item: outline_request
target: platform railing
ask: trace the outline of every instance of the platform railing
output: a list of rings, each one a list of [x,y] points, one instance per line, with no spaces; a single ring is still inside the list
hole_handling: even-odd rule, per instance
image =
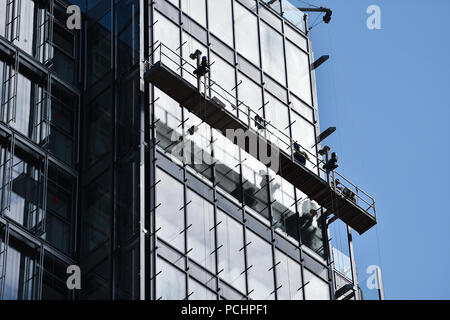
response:
[[[313,146],[309,149],[304,147],[301,143],[294,139],[265,119],[244,102],[221,86],[211,78],[205,78],[201,82],[201,92],[206,98],[211,99],[215,97],[229,103],[233,111],[227,108],[223,111],[228,112],[250,129],[255,131],[260,135],[268,140],[277,146],[280,152],[290,157],[292,161],[300,165],[294,158],[294,142],[300,146],[300,150],[304,152],[306,156],[306,164],[304,167],[323,179],[323,177],[330,173],[321,167],[326,163],[310,151]],[[333,171],[334,174],[329,175],[330,185],[336,193],[346,198],[352,203],[376,218],[375,200],[370,195],[354,184],[337,171]],[[152,65],[151,60],[155,62],[160,62],[182,76],[189,82],[185,75],[196,78],[194,71],[197,67],[190,62],[181,57],[177,52],[171,49],[161,42],[157,42],[153,44],[153,49],[150,54],[150,61],[143,61],[147,71]],[[263,124],[264,129],[257,129],[250,123],[253,122]],[[288,130],[293,123],[290,123],[284,130]],[[261,109],[271,102],[267,102],[259,108]],[[245,123],[242,118],[249,119]],[[214,60],[210,65],[214,65]],[[282,172],[278,173],[282,176]]]

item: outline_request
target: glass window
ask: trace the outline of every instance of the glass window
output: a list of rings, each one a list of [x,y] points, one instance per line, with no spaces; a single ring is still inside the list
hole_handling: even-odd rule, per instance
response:
[[[167,149],[167,154],[170,154],[180,160],[182,159],[182,155],[172,150],[178,146],[173,142],[177,141],[182,135],[182,128],[181,124],[182,118],[182,109],[176,101],[166,94],[155,87],[154,90],[154,110],[156,126],[156,133],[159,143],[158,145],[164,149]]]
[[[301,146],[300,150],[304,151],[306,150],[307,159],[306,163],[306,167],[313,171],[318,169],[314,168],[317,163],[315,147],[316,140],[315,137],[315,127],[304,119],[294,112],[291,112],[292,120],[292,140],[297,142]]]
[[[85,252],[99,248],[101,246],[110,246],[112,215],[111,187],[112,181],[111,172],[106,172],[98,177],[84,189],[84,200],[85,209],[83,210],[84,216],[83,220],[85,233],[84,246]]]
[[[73,203],[73,196],[75,189],[75,185],[73,179],[72,179],[56,167],[52,165],[49,168],[49,175],[47,185],[47,203],[46,222],[47,224],[45,238],[56,247],[60,250],[66,253],[69,253],[71,232],[70,231],[70,225],[72,217]]]
[[[286,150],[290,145],[289,116],[289,111],[288,107],[277,99],[267,94],[266,94],[265,98],[270,102],[265,105],[265,119],[271,123],[271,126],[267,127],[270,132],[269,139],[278,146],[282,151],[286,151]]]
[[[286,55],[288,75],[289,86],[290,90],[296,94],[300,98],[305,102],[310,105],[312,105],[311,90],[310,72],[309,65],[309,58],[307,54],[288,41],[286,41]]]
[[[182,9],[184,13],[185,13],[195,20],[197,22],[203,26],[206,26],[206,5],[205,0],[181,0]]]
[[[197,62],[190,58],[190,54],[194,53],[196,50],[200,50],[202,52],[202,56],[207,56],[208,52],[207,48],[201,43],[187,33],[183,31],[182,34],[182,43],[184,43],[182,50],[182,56],[184,65],[183,66],[183,78],[187,79],[191,84],[197,87],[197,78],[194,74],[195,67]]]
[[[294,242],[298,243],[299,237],[298,226],[295,202],[295,191],[294,186],[270,170],[270,175],[274,177],[273,181],[270,185],[273,200],[275,201],[272,206],[272,222],[276,230],[283,235],[291,238]]]
[[[297,9],[297,7],[292,4],[289,0],[281,0],[282,3],[283,17],[289,21],[302,31],[305,32],[305,23],[304,16],[305,14]]]
[[[232,15],[231,0],[208,0],[209,28],[211,32],[227,44],[233,48],[233,38],[232,19]]]
[[[265,218],[264,221],[268,223],[269,219],[268,199],[267,188],[267,168],[258,160],[249,154],[242,150],[241,156],[243,160],[242,165],[242,173],[244,182],[243,187],[244,204],[253,209],[256,217],[261,216]]]
[[[34,14],[35,10],[35,4],[33,0],[21,0],[20,24],[19,29],[19,33],[20,35],[18,40],[14,41],[14,44],[29,54],[33,55],[34,26],[35,16]]]
[[[295,44],[301,48],[305,51],[309,51],[306,49],[308,48],[307,43],[307,39],[303,36],[297,31],[285,24],[285,36],[289,39]]]
[[[329,284],[313,274],[313,273],[306,269],[304,269],[305,285],[304,287],[305,291],[305,300],[330,300],[330,289]]]
[[[239,148],[217,130],[213,130],[213,141],[216,140],[213,145],[214,149],[214,155],[217,162],[215,166],[216,180],[216,184],[238,200],[242,202],[242,193],[240,176],[239,155]]]
[[[245,273],[244,275],[245,265],[244,250],[240,250],[244,247],[243,230],[243,226],[232,218],[223,212],[219,210],[217,212],[217,221],[218,225],[217,229],[218,243],[218,247],[223,246],[218,251],[219,271],[224,270],[220,273],[220,277],[228,283],[242,292],[245,292]]]
[[[36,299],[39,279],[39,266],[37,262],[37,252],[30,248],[20,243],[10,236],[7,254],[5,277],[5,283],[3,297],[4,300],[29,300]]]
[[[274,285],[272,251],[271,245],[251,231],[247,230],[247,244],[248,276],[248,281],[250,296],[252,299],[261,300],[270,300],[274,299]]]
[[[190,297],[189,295],[189,300],[217,300],[217,296],[215,293],[191,278],[189,278],[189,291]]]
[[[292,109],[302,116],[308,120],[308,121],[313,122],[313,109],[304,103],[300,100],[291,95],[290,97]]]
[[[156,187],[156,203],[161,204],[156,210],[156,229],[161,228],[158,232],[157,235],[182,252],[184,252],[184,225],[184,200],[182,195],[184,194],[183,185],[162,170],[158,169],[156,175],[157,181],[161,180]]]
[[[301,192],[297,191],[298,196],[302,197],[303,200],[298,202],[299,222],[301,237],[301,242],[307,247],[313,251],[313,253],[318,255],[323,258],[325,258],[324,242],[324,238],[322,230],[322,225],[323,221],[321,212],[320,207],[316,202],[309,199]]]
[[[188,225],[192,225],[188,229],[188,245],[189,257],[196,261],[199,264],[209,270],[215,272],[215,253],[214,212],[214,208],[212,204],[201,197],[191,190],[188,190],[187,195],[187,203],[189,203],[186,207],[188,219]]]
[[[63,262],[47,253],[45,253],[44,262],[44,266],[42,286],[42,300],[66,300],[70,299],[71,292],[67,288],[66,279],[67,281],[67,272],[66,274],[67,265]]]
[[[61,51],[55,47],[54,51],[54,55],[52,68],[55,72],[57,76],[71,84],[75,83],[75,64],[74,60],[65,54]]]
[[[258,35],[257,17],[251,13],[244,7],[235,1],[234,4],[235,31],[236,37],[236,48],[240,54],[258,66],[260,65]]]
[[[6,17],[6,12],[7,1],[1,1],[0,4],[0,36],[1,36],[5,37],[5,33]]]
[[[301,269],[300,264],[279,250],[275,250],[276,268],[277,288],[279,288],[277,291],[277,300],[302,300],[303,298],[302,282]]]
[[[12,174],[12,186],[10,210],[6,212],[8,216],[25,227],[37,233],[43,231],[44,214],[42,209],[43,201],[43,186],[44,180],[42,163],[36,159],[31,158],[19,153],[16,147],[13,163]]]
[[[11,126],[16,130],[28,137],[32,138],[36,141],[41,142],[41,137],[46,135],[45,133],[41,133],[42,127],[37,125],[43,120],[43,113],[45,106],[45,97],[43,88],[36,84],[33,84],[31,80],[21,74],[18,74],[17,85],[19,94],[17,94],[17,100],[15,116],[15,121],[11,121]],[[7,119],[11,119],[11,117],[7,115]]]
[[[212,178],[211,164],[213,163],[211,141],[211,127],[195,115],[185,110],[185,129],[186,127],[185,135],[187,138],[184,142],[184,158],[187,164],[204,176],[210,179]]]
[[[87,45],[88,51],[86,56],[87,70],[87,79],[88,85],[92,85],[102,78],[110,72],[112,59],[111,54],[111,11],[110,11],[95,23],[89,24],[90,28],[86,31],[87,37]]]
[[[51,152],[61,160],[69,164],[72,164],[74,154],[73,147],[75,119],[75,112],[77,108],[77,97],[67,92],[60,87],[54,85],[52,88],[52,94],[48,119],[49,120],[48,133],[49,136],[48,147]]]
[[[224,60],[218,56],[212,53],[211,58],[211,63],[213,63],[211,66],[211,80],[220,86],[214,85],[211,86],[211,98],[215,97],[225,104],[226,109],[232,113],[237,115],[236,102],[236,95],[234,90],[236,85],[235,78],[235,71],[234,67],[229,64]]]
[[[179,66],[180,64],[180,28],[168,19],[161,14],[155,11],[154,21],[158,21],[154,25],[154,38],[153,43],[159,41],[168,48],[161,48],[163,55],[160,57],[163,63],[174,71],[179,74],[180,72]]]
[[[250,115],[250,124],[255,130],[257,127],[254,120],[256,115],[263,117],[262,98],[262,91],[261,87],[240,72],[238,74],[238,83],[240,83],[238,87],[238,97],[240,101],[244,103],[239,106],[239,110],[243,110],[244,113],[240,112],[239,115],[242,121],[246,123],[249,121],[248,116],[249,112],[247,109],[248,106],[251,110]]]
[[[156,273],[158,274],[156,278],[156,293],[157,299],[168,300],[182,300],[186,298],[186,275],[181,271],[177,268],[159,257],[156,262]]]
[[[285,86],[286,80],[284,59],[283,40],[283,36],[273,29],[266,23],[262,22],[261,25],[261,42],[262,62],[263,70],[271,76],[276,80]]]
[[[109,88],[100,94],[88,105],[85,116],[86,117],[85,122],[87,125],[85,136],[86,146],[85,154],[86,158],[86,166],[88,167],[107,155],[111,152],[112,140],[112,118],[111,120],[112,96],[111,90]]]

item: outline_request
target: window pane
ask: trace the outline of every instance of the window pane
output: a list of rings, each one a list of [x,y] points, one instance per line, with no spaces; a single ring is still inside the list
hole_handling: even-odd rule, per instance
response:
[[[215,97],[225,104],[227,110],[234,114],[237,114],[235,95],[234,89],[236,85],[235,80],[235,69],[229,64],[218,56],[212,53],[211,58],[211,63],[215,63],[211,67],[211,80],[216,82],[220,86],[212,85],[211,98]]]
[[[39,273],[39,268],[36,259],[37,253],[30,248],[22,245],[15,241],[10,236],[6,263],[5,282],[3,300],[29,300],[37,298],[37,292]]]
[[[248,267],[251,267],[248,271],[248,280],[250,296],[252,299],[261,300],[269,300],[274,299],[274,286],[273,269],[271,269],[273,265],[272,254],[272,249],[271,245],[252,232],[247,229],[247,243],[249,243],[247,249]]]
[[[187,206],[188,224],[192,226],[188,230],[188,243],[189,257],[196,261],[199,264],[209,270],[215,272],[215,254],[211,254],[215,251],[214,220],[214,208],[212,204],[202,198],[194,192],[188,189],[187,196]]]
[[[265,218],[263,221],[268,223],[269,219],[268,199],[267,190],[267,168],[259,161],[251,155],[242,150],[241,158],[246,160],[242,164],[242,173],[244,182],[243,187],[243,192],[244,204],[254,210],[255,216],[261,216]]]
[[[33,54],[34,27],[35,16],[34,15],[35,5],[33,0],[21,0],[20,24],[19,31],[20,35],[19,40],[14,41],[14,44],[26,52],[31,55]]]
[[[158,144],[162,149],[167,149],[167,155],[172,155],[174,159],[175,157],[181,161],[182,155],[173,150],[178,147],[178,144],[174,144],[182,135],[182,128],[181,124],[182,118],[182,109],[176,101],[166,94],[155,87],[154,90],[154,108],[156,127],[156,133]]]
[[[181,0],[182,9],[183,11],[197,22],[203,26],[206,26],[206,5],[205,0]]]
[[[328,283],[327,283],[318,277],[308,270],[304,268],[305,284],[305,300],[330,300],[330,289]]]
[[[317,163],[316,155],[315,148],[315,141],[316,143],[315,134],[315,127],[304,119],[298,115],[294,112],[291,112],[292,122],[292,140],[297,142],[301,146],[300,151],[306,151],[307,156],[306,167],[314,171]]]
[[[111,172],[106,172],[95,179],[89,186],[85,188],[85,204],[83,226],[85,231],[84,248],[85,252],[93,250],[101,246],[110,246],[112,215],[111,185],[112,181]]]
[[[306,195],[302,193],[298,193],[304,199],[298,203],[299,218],[299,222],[301,235],[301,241],[304,245],[323,258],[325,257],[324,242],[324,238],[322,230],[322,225],[323,221],[321,211],[319,205],[314,201],[309,200]]]
[[[111,55],[111,10],[106,15],[97,21],[97,23],[92,23],[86,33],[87,35],[87,45],[88,51],[86,56],[87,62],[87,68],[89,71],[87,74],[87,79],[88,85],[92,85],[106,75],[110,71],[112,58]]]
[[[189,294],[192,294],[189,296],[189,300],[217,300],[217,295],[212,291],[207,288],[196,281],[190,278],[189,279]]]
[[[290,144],[289,117],[289,111],[288,107],[277,99],[273,97],[266,94],[267,100],[271,101],[265,106],[265,116],[266,120],[270,122],[272,126],[268,126],[268,130],[273,134],[268,133],[270,141],[276,144],[282,151],[286,151]]]
[[[313,122],[313,109],[304,103],[300,100],[291,95],[290,99],[292,103],[291,106],[293,110],[294,110],[301,115],[311,122]]]
[[[216,138],[217,140],[214,144],[214,153],[217,164],[215,167],[216,171],[216,182],[218,186],[226,191],[238,200],[242,202],[242,197],[239,160],[239,148],[217,130],[213,130],[213,142]]]
[[[186,298],[186,278],[185,274],[175,267],[164,260],[158,257],[156,264],[157,272],[158,276],[156,278],[156,289],[157,299],[161,298],[163,300],[181,300]]]
[[[289,87],[292,92],[293,92],[304,101],[310,105],[312,104],[311,92],[311,88],[309,64],[309,60],[308,55],[288,41],[286,41],[286,54],[288,75]]]
[[[66,274],[67,265],[63,262],[47,253],[45,253],[44,262],[44,267],[42,289],[42,300],[66,300],[70,299],[71,293],[67,288],[66,279],[67,281],[67,272]]]
[[[280,233],[294,241],[297,245],[299,240],[298,223],[298,219],[295,208],[295,192],[294,186],[284,179],[274,173],[275,172],[270,171],[272,176],[274,177],[274,182],[271,183],[271,192],[274,202],[272,206],[272,214],[273,224],[277,232]]]
[[[1,1],[0,4],[0,36],[5,36],[6,14],[6,8],[7,2],[5,1]]]
[[[44,126],[36,126],[42,120],[42,112],[45,107],[45,102],[44,104],[45,97],[42,88],[37,85],[33,84],[31,80],[19,73],[18,80],[18,91],[17,100],[15,120],[11,122],[11,126],[16,130],[28,137],[33,139],[39,143],[41,143],[41,137],[45,137],[45,130]],[[12,115],[8,116],[5,120],[12,118]]]
[[[243,273],[245,269],[244,250],[240,250],[244,247],[243,230],[242,225],[226,214],[219,210],[217,211],[217,220],[219,224],[217,228],[218,232],[218,247],[222,246],[218,251],[219,270],[224,270],[220,273],[220,277],[228,283],[242,292],[245,292],[245,276]]]
[[[48,241],[64,252],[69,253],[70,237],[70,225],[72,217],[72,197],[74,189],[74,183],[72,179],[67,176],[61,171],[50,165],[47,192],[47,204],[46,221],[47,225],[45,237]]]
[[[276,264],[279,263],[276,267],[277,287],[282,287],[277,290],[277,295],[278,300],[302,300],[303,298],[302,281],[300,264],[295,261],[277,249],[275,252],[276,260]]]
[[[208,3],[209,21],[209,25],[210,31],[230,46],[233,47],[233,38],[232,21],[231,0],[209,0]]]
[[[182,43],[184,43],[182,50],[182,58],[184,59],[183,64],[184,62],[183,69],[183,78],[187,79],[191,84],[197,87],[197,78],[194,74],[195,67],[196,65],[196,61],[194,61],[190,58],[190,54],[194,53],[196,50],[200,50],[202,52],[202,56],[207,56],[208,52],[207,48],[201,43],[184,31],[182,34]]]
[[[261,26],[261,44],[262,60],[263,70],[266,72],[276,80],[285,86],[286,81],[285,76],[284,54],[283,49],[283,37],[279,33],[274,30],[268,25],[262,21]]]
[[[85,116],[87,125],[86,132],[86,145],[85,150],[86,162],[86,166],[90,166],[105,156],[111,151],[112,141],[112,122],[111,118],[112,94],[110,89],[107,89],[93,100],[87,107],[87,111]]]
[[[180,72],[179,66],[180,64],[179,50],[180,44],[180,28],[162,15],[155,11],[154,17],[154,21],[157,21],[154,26],[154,38],[153,43],[159,41],[168,48],[161,48],[163,54],[161,57],[163,63],[174,71],[179,74]]]
[[[263,104],[262,99],[262,92],[261,87],[247,77],[242,74],[243,73],[238,73],[238,83],[241,83],[238,87],[238,97],[240,101],[244,103],[239,106],[239,109],[244,111],[244,115],[241,111],[239,115],[242,121],[246,123],[249,121],[248,117],[249,111],[247,110],[247,106],[252,111],[250,114],[250,124],[253,128],[257,128],[254,119],[256,115],[263,117],[263,109],[261,108]]]
[[[234,4],[235,22],[236,44],[236,48],[240,54],[258,66],[260,65],[259,53],[258,36],[257,20],[256,16],[252,14],[244,7],[235,1]]]
[[[211,173],[212,175],[211,165],[213,161],[211,143],[211,127],[195,115],[185,110],[184,116],[186,120],[185,125],[185,134],[188,138],[183,142],[184,150],[184,158],[187,164],[192,167],[198,172],[207,178],[212,179]]]
[[[43,229],[42,221],[43,223],[44,214],[42,210],[43,198],[43,173],[41,163],[32,159],[26,159],[15,155],[13,163],[12,174],[13,181],[12,182],[11,203],[10,210],[6,212],[8,216],[28,229],[32,229],[36,232],[44,230]]]
[[[184,205],[183,196],[179,196],[184,193],[183,189],[183,185],[166,173],[158,169],[156,176],[157,181],[162,180],[157,184],[156,195],[156,202],[161,204],[156,211],[156,229],[161,228],[158,232],[157,235],[176,248],[183,252],[184,252],[184,233],[180,233],[184,230],[184,210],[182,209]]]

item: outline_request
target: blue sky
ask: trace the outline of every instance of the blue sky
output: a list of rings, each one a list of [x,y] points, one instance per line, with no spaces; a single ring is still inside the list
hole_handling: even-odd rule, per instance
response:
[[[450,196],[450,175],[446,165],[450,160],[449,142],[450,96],[450,28],[447,15],[450,11],[450,0],[421,1],[417,0],[347,0],[343,1],[309,0],[311,4],[333,8],[333,18],[330,25],[322,24],[310,31],[316,58],[328,53],[331,59],[317,70],[317,79],[321,127],[338,126],[338,131],[326,141],[340,156],[340,171],[375,197],[377,202],[378,226],[362,236],[354,235],[360,275],[371,264],[382,265],[386,299],[450,299],[450,281],[448,269],[450,262],[450,209],[445,205]],[[366,9],[374,3],[381,8],[382,30],[368,30]],[[304,6],[303,1],[293,0],[294,5]],[[382,261],[377,251],[378,242]]]

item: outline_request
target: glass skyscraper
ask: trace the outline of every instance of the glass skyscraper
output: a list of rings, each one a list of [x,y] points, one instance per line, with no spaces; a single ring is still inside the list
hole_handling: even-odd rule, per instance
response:
[[[281,300],[361,298],[350,241],[348,254],[334,248],[330,239],[329,223],[345,223],[362,234],[376,223],[374,200],[336,172],[322,168],[330,161],[321,142],[312,48],[308,33],[308,16],[285,0],[267,1],[243,0],[0,0],[0,205],[0,299],[246,299]],[[277,154],[270,153],[271,164],[263,161],[259,144],[259,154],[229,138],[224,132],[228,129],[244,128],[277,149]],[[82,290],[69,290],[66,285],[68,265],[81,267]],[[71,15],[66,9],[70,4],[81,8],[81,29],[71,29],[66,22]],[[205,58],[206,76],[198,78],[196,56]]]

